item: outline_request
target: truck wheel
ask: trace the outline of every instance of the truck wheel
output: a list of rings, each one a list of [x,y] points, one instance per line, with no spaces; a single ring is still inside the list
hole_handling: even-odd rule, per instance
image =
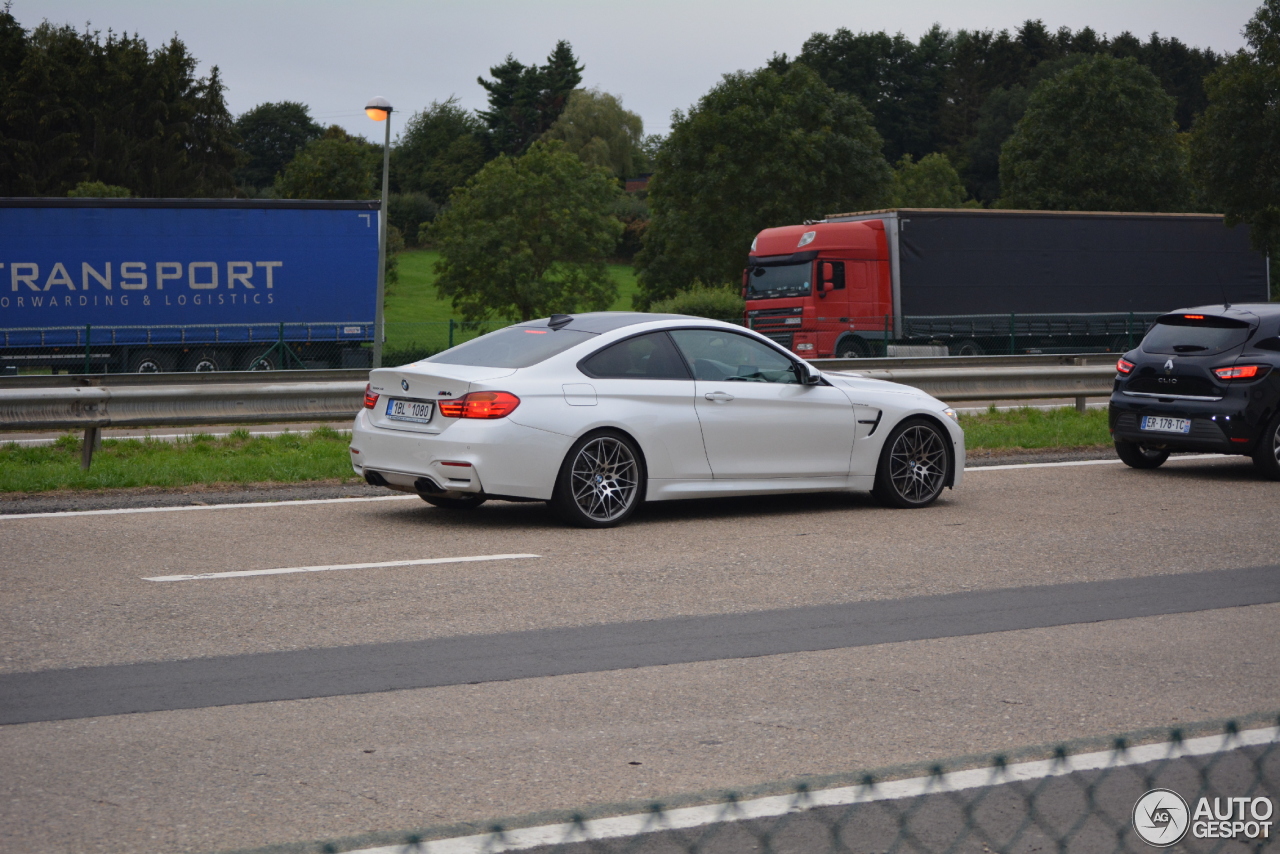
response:
[[[230,367],[225,353],[212,349],[200,349],[188,354],[183,361],[183,370],[191,372],[214,372],[226,370]]]
[[[1280,480],[1280,413],[1278,413],[1265,430],[1260,438],[1253,456],[1253,461],[1256,468],[1266,477],[1273,480]]]
[[[872,492],[876,499],[886,505],[909,509],[925,507],[934,502],[941,493],[952,463],[951,442],[940,426],[928,420],[915,418],[903,422],[891,432],[882,449]]]
[[[173,371],[176,360],[173,354],[156,350],[144,350],[131,355],[128,365],[128,373],[160,373]]]
[[[1118,336],[1112,340],[1109,349],[1112,352],[1125,354],[1134,348],[1130,345],[1130,340],[1128,336]]]
[[[836,348],[835,357],[843,359],[860,358],[866,357],[870,355],[870,349],[862,339],[856,336],[849,336],[840,340]]]
[[[1169,458],[1169,451],[1150,448],[1135,442],[1120,440],[1115,440],[1115,446],[1117,454],[1126,465],[1138,469],[1154,469],[1163,464]]]
[[[972,339],[966,339],[957,344],[952,345],[948,348],[952,356],[968,357],[985,355],[985,349],[976,341]]]
[[[278,357],[274,351],[265,354],[254,351],[248,351],[243,355],[241,363],[240,370],[255,371],[272,371],[278,369]]]

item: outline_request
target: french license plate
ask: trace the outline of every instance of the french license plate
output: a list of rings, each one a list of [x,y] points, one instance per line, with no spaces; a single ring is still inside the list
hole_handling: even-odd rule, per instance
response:
[[[431,420],[434,409],[434,402],[390,399],[387,406],[386,415],[389,419],[426,423]]]
[[[1144,416],[1140,426],[1142,430],[1148,431],[1167,432],[1189,434],[1191,427],[1191,419],[1183,419],[1160,416]]]

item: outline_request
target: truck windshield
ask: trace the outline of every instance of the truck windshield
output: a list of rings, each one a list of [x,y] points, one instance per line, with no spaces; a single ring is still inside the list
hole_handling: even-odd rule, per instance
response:
[[[532,366],[577,344],[595,338],[594,334],[571,330],[513,326],[496,331],[454,347],[425,360],[431,362],[482,367],[523,368]]]
[[[793,265],[750,268],[747,280],[747,299],[763,299],[805,296],[811,294],[811,277],[813,265],[807,262]]]

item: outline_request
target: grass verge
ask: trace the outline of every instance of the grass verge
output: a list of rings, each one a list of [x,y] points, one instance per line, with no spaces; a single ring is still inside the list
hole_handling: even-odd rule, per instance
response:
[[[79,470],[82,437],[66,433],[54,445],[30,447],[9,443],[0,445],[0,492],[40,492],[62,489],[86,490],[153,486],[172,487],[220,483],[298,482],[331,479],[356,480],[349,463],[347,435],[324,427],[314,431],[255,438],[242,428],[222,437],[196,435],[173,442],[148,439],[106,439],[94,455],[90,472]]]
[[[1023,449],[1089,449],[1110,447],[1111,441],[1108,426],[1108,413],[1106,409],[1090,409],[1080,414],[1072,406],[1045,410],[1026,407],[1005,411],[997,411],[992,407],[982,414],[961,415],[960,423],[966,433],[966,447],[971,449],[1000,450]]]
[[[219,483],[242,484],[269,482],[289,483],[333,479],[354,480],[347,451],[348,437],[324,427],[312,432],[287,433],[276,437],[253,437],[243,428],[223,437],[197,435],[175,442],[146,439],[104,440],[88,473],[79,469],[81,437],[66,433],[54,445],[31,447],[0,443],[0,492],[40,492],[63,489],[84,490],[139,487],[178,487]],[[1069,408],[1043,411],[1029,408],[1005,412],[989,412],[961,417],[969,450],[1052,449],[1102,448],[1109,444],[1106,410],[1090,410],[1082,415]]]

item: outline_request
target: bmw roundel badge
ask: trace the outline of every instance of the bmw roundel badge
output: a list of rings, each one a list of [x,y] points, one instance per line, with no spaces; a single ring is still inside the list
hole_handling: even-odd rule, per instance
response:
[[[407,392],[409,389],[409,385],[406,379],[401,379],[401,385],[402,389]]]

